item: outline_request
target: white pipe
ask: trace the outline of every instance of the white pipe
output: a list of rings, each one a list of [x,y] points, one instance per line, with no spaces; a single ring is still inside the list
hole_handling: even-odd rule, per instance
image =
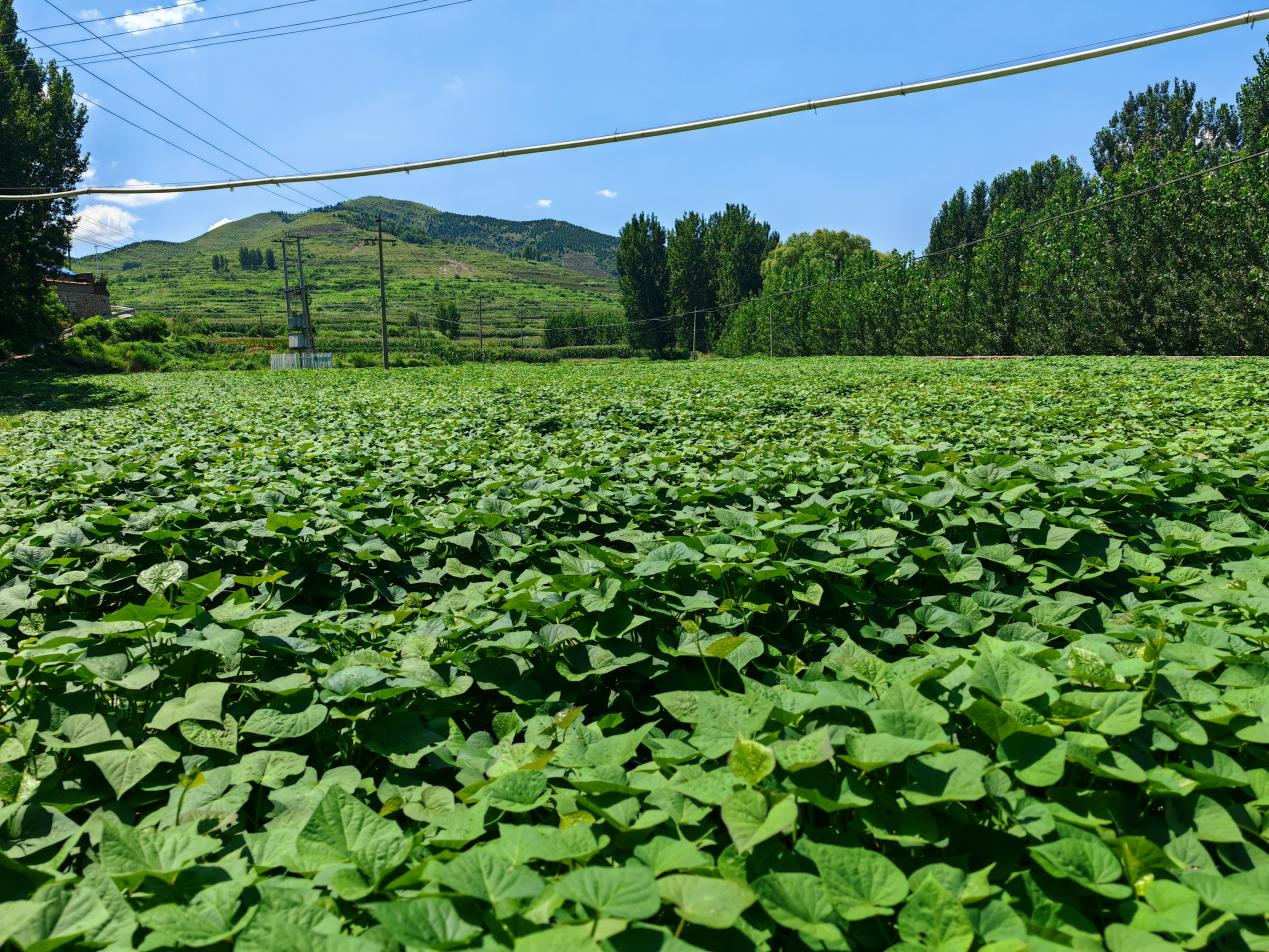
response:
[[[607,135],[388,166],[339,171],[183,185],[149,185],[142,187],[87,187],[35,194],[0,194],[0,202],[40,201],[94,195],[162,194],[223,190],[259,186],[294,184],[340,180],[433,169],[520,156],[563,151],[703,130],[831,107],[909,95],[992,80],[1100,58],[1263,21],[1269,18],[1269,8],[1262,9],[1087,50],[954,76],[848,94],[717,117]]]

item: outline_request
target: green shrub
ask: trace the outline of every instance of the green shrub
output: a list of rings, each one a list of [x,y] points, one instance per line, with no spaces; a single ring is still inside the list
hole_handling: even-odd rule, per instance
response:
[[[114,373],[123,372],[128,369],[126,361],[100,340],[93,336],[83,337],[71,336],[50,349],[52,358],[74,369],[94,373]]]
[[[553,349],[553,353],[562,359],[571,358],[626,358],[644,356],[648,355],[646,351],[626,344],[611,344],[609,345],[564,346]]]
[[[133,344],[122,349],[122,357],[125,362],[128,372],[150,372],[162,369],[169,358],[159,346],[151,342],[144,341]]]
[[[74,326],[74,337],[86,340],[94,340],[100,342],[111,341],[114,337],[114,331],[110,321],[100,316],[85,319]]]
[[[437,354],[406,353],[399,355],[394,355],[391,360],[393,366],[403,368],[430,367],[443,366],[447,363]]]
[[[198,318],[188,315],[179,315],[171,319],[170,324],[173,334],[179,336],[204,335],[210,335],[212,331],[211,323],[206,318]]]
[[[379,356],[365,351],[355,351],[337,355],[338,366],[357,368],[367,368],[378,366],[380,362]]]
[[[161,318],[153,315],[147,315],[124,319],[117,319],[112,322],[115,339],[126,341],[138,341],[161,342],[167,339],[169,335],[169,328],[167,322]]]
[[[517,362],[538,364],[555,363],[560,359],[555,351],[544,349],[514,348],[488,348],[485,353],[487,362]],[[478,361],[480,357],[478,351],[474,351],[468,359]]]

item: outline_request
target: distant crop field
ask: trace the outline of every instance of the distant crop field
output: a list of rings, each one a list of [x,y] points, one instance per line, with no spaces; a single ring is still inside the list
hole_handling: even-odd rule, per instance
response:
[[[1070,359],[977,362],[829,358],[164,376],[36,382],[0,403],[0,940],[16,947],[316,949],[938,949],[942,950],[1267,948],[1269,933],[1269,362]]]

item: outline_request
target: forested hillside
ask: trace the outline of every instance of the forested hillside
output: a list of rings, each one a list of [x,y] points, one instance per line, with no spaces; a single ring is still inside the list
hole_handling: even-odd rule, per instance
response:
[[[362,228],[371,227],[377,214],[383,214],[385,231],[416,244],[439,242],[476,248],[531,260],[554,263],[566,268],[599,277],[613,277],[616,273],[616,238],[558,220],[511,221],[486,216],[455,214],[412,202],[373,197],[345,202],[331,210],[342,219]]]

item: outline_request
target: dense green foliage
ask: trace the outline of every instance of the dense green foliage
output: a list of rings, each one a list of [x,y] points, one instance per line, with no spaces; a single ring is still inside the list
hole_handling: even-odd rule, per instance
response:
[[[20,36],[12,0],[0,0],[0,181],[12,186],[22,184],[55,191],[74,187],[87,168],[88,161],[78,148],[88,112],[74,100],[74,86],[68,71],[38,62]],[[69,249],[73,223],[74,200],[50,202],[4,204],[0,209],[0,356],[56,338],[64,314],[41,284],[48,271],[61,266]]]
[[[1051,158],[957,191],[935,215],[925,256],[881,255],[864,246],[853,256],[820,251],[768,258],[763,297],[718,312],[726,330],[718,349],[724,353],[831,354],[1269,354],[1269,158],[1249,158],[1269,146],[1269,57],[1262,52],[1234,107],[1198,99],[1194,85],[1180,81],[1151,86],[1129,99],[1096,136],[1091,152],[1096,174],[1087,174],[1075,159]],[[1201,173],[1240,156],[1249,160],[1207,175]],[[1157,184],[1192,176],[1162,189]],[[743,299],[719,297],[725,306]]]
[[[617,266],[625,315],[630,325],[628,335],[631,344],[663,355],[669,348],[710,350],[723,332],[726,312],[717,309],[718,302],[740,302],[753,297],[761,290],[763,261],[779,243],[779,236],[744,205],[728,204],[723,211],[705,217],[696,212],[685,213],[668,233],[654,215],[636,214],[621,230]]]
[[[584,347],[623,344],[627,342],[628,329],[621,313],[614,310],[592,312],[576,311],[551,314],[546,318],[543,334],[544,345],[549,348]]]
[[[55,372],[68,369],[81,372],[104,373],[142,372],[211,369],[249,369],[267,366],[267,360],[250,361],[240,350],[220,344],[206,335],[195,333],[173,334],[169,322],[154,314],[141,313],[132,318],[109,318],[95,317],[76,323],[68,337],[43,350],[22,369],[37,369]]]
[[[666,245],[667,233],[656,216],[641,213],[636,215],[621,229],[617,257],[620,294],[625,317],[630,323],[630,340],[659,354],[673,343],[673,327],[666,319],[668,280]]]
[[[671,949],[918,948],[942,950],[1264,948],[1269,939],[1269,483],[1268,366],[1258,362],[1075,361],[970,363],[826,359],[308,374],[147,376],[1,389],[0,455],[0,940],[25,950],[66,946],[156,949],[235,942],[240,949]]]
[[[264,251],[258,248],[249,248],[245,245],[239,247],[237,256],[240,269],[244,271],[258,271],[264,269],[272,271],[276,269],[276,259],[271,248]],[[212,263],[213,271],[218,272],[228,270],[229,264],[226,257],[213,254]]]

